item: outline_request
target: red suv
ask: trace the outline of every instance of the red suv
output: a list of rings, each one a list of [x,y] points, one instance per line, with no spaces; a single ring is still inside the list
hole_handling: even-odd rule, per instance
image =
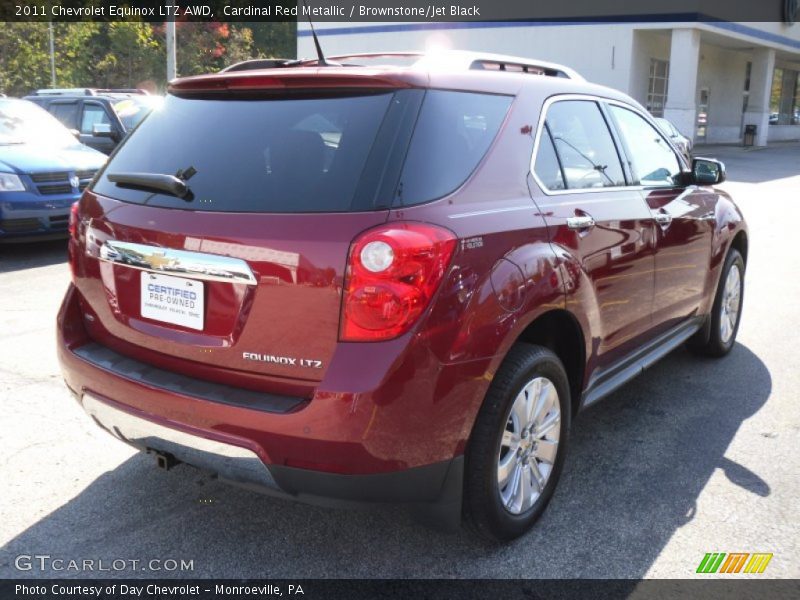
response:
[[[456,53],[438,56],[407,55],[340,57],[338,65],[302,62],[258,70],[243,69],[174,81],[163,106],[154,110],[116,152],[73,210],[69,248],[72,280],[58,317],[59,355],[66,383],[95,421],[117,437],[156,456],[162,468],[184,462],[236,483],[297,500],[338,504],[390,502],[408,504],[445,525],[465,520],[487,537],[506,541],[528,530],[553,494],[564,461],[572,418],[684,342],[703,354],[723,356],[732,348],[739,323],[748,240],[742,214],[726,194],[711,187],[726,177],[722,163],[695,158],[690,166],[637,103],[620,92],[586,82],[566,67],[517,58]]]

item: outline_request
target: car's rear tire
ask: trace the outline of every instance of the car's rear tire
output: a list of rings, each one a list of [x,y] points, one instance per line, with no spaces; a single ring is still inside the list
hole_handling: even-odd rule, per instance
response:
[[[541,515],[550,500],[562,469],[569,436],[571,405],[568,378],[561,361],[548,348],[520,343],[512,348],[493,380],[475,424],[466,454],[464,513],[466,523],[481,536],[492,541],[507,541],[526,533]]]
[[[707,338],[696,336],[689,341],[689,348],[699,354],[715,357],[722,357],[729,353],[735,342],[741,318],[741,310],[743,305],[745,264],[741,255],[736,249],[731,248],[726,256],[715,297],[711,313],[709,317],[710,321]]]

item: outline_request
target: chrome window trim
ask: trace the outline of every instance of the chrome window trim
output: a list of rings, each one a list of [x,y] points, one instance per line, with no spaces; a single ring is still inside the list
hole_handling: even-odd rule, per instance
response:
[[[248,264],[242,259],[227,256],[190,251],[112,240],[106,240],[100,247],[96,259],[126,267],[149,272],[167,274],[192,279],[257,285],[257,280]],[[130,260],[135,260],[141,264],[132,264]],[[135,255],[133,259],[129,258],[131,254]]]
[[[633,185],[592,188],[569,188],[561,190],[551,190],[544,185],[535,172],[535,163],[538,153],[547,113],[550,107],[557,102],[564,101],[588,101],[603,104],[616,105],[632,111],[642,117],[655,128],[660,137],[666,140],[664,136],[643,111],[632,105],[618,100],[590,94],[557,94],[546,98],[542,106],[539,116],[532,154],[529,164],[529,172],[542,193],[547,196],[557,196],[564,195],[621,191],[641,191],[647,189],[669,189],[676,186]],[[681,167],[687,166],[667,139],[667,143],[672,150]],[[616,140],[613,140],[613,134],[609,130],[609,134],[616,145]]]

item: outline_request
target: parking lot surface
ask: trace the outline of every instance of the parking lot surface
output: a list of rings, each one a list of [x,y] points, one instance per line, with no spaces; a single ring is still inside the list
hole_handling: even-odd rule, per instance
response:
[[[54,348],[55,314],[69,279],[64,242],[0,247],[0,514],[0,577],[357,577],[596,578],[691,577],[706,552],[767,552],[775,554],[762,577],[800,577],[800,348],[800,276],[796,215],[800,198],[800,144],[781,144],[767,149],[705,148],[697,152],[725,160],[730,180],[724,185],[744,211],[751,229],[743,318],[736,348],[723,360],[699,359],[680,349],[575,421],[571,451],[562,480],[546,513],[531,533],[506,546],[487,546],[466,533],[445,534],[420,527],[401,509],[386,507],[364,511],[335,510],[289,503],[221,484],[183,465],[167,473],[156,468],[152,458],[136,453],[95,426],[76,404],[61,381]],[[44,555],[65,560],[138,560],[142,563],[115,571],[17,570],[19,555]],[[152,559],[192,561],[192,570],[143,571]]]

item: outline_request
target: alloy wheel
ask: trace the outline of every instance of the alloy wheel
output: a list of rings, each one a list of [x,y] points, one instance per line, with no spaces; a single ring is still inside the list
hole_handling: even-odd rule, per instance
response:
[[[548,378],[539,376],[533,379],[524,386],[513,402],[500,443],[497,465],[497,482],[501,501],[505,509],[516,516],[531,508],[541,495],[553,470],[556,458],[561,427],[561,414],[558,393],[554,384]]]
[[[729,342],[734,333],[737,323],[740,309],[741,299],[741,275],[738,267],[734,263],[728,272],[723,289],[723,295],[720,307],[721,312],[719,321],[720,333],[720,339],[725,345]]]

